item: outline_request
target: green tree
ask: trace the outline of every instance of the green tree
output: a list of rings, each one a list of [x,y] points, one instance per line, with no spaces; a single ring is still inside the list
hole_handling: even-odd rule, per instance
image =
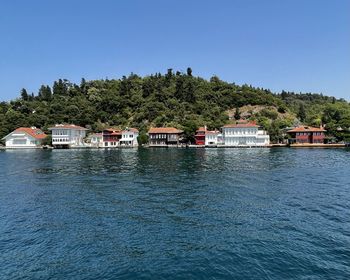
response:
[[[22,88],[21,92],[21,96],[22,100],[27,101],[28,101],[29,97],[29,96],[26,89],[24,88]]]
[[[192,76],[192,70],[189,66],[187,69],[187,74],[188,76]]]
[[[234,117],[236,120],[239,120],[241,117],[240,111],[238,106],[237,108],[236,106]]]
[[[298,113],[297,115],[301,122],[304,122],[306,118],[306,114],[305,107],[303,103],[300,103]]]
[[[147,134],[143,132],[144,133],[140,133],[137,139],[139,145],[147,144],[148,142],[149,137],[148,136]]]
[[[68,89],[67,85],[62,79],[58,79],[60,80],[54,82],[53,87],[53,95],[67,95]]]
[[[42,85],[39,90],[38,95],[40,99],[46,101],[50,101],[52,97],[52,95],[51,88],[48,86]]]

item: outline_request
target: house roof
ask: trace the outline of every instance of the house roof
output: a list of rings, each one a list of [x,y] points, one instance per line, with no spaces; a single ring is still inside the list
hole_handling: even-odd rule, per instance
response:
[[[22,127],[18,128],[3,138],[4,139],[6,138],[13,133],[24,133],[38,140],[41,140],[47,137],[47,135],[41,130],[37,128],[33,127]]]
[[[103,130],[106,131],[116,132],[119,131],[117,132],[121,131],[119,128],[107,128]]]
[[[57,124],[53,127],[48,128],[49,130],[56,129],[69,129],[84,130],[88,130],[88,129],[83,127],[72,124]]]
[[[199,127],[197,131],[196,129],[196,136],[210,135],[214,134],[218,134],[221,132],[217,130],[215,130],[211,131],[206,129],[205,127],[200,127],[200,129]],[[204,134],[202,133],[200,132],[204,132]]]
[[[103,133],[108,132],[108,135],[121,135],[122,133],[122,131],[118,128],[107,128],[105,129],[104,129]]]
[[[102,133],[93,133],[88,136],[89,137],[102,137]]]
[[[213,130],[215,131],[206,131],[206,134],[218,134],[221,132],[217,130]]]
[[[124,132],[128,132],[129,131],[137,133],[139,132],[139,130],[135,128],[128,128],[122,131]]]
[[[203,132],[207,131],[206,127],[200,127],[195,131],[198,132],[202,132],[205,131]]]
[[[297,127],[293,129],[287,131],[287,133],[304,132],[325,132],[326,130],[322,128],[307,126],[301,126]]]
[[[225,128],[251,128],[255,127],[255,128],[259,127],[256,123],[255,121],[246,121],[240,120],[242,121],[237,121],[237,123],[233,124],[229,124],[222,126]]]
[[[150,128],[148,132],[148,133],[153,134],[151,133],[156,133],[173,134],[179,134],[183,132],[182,130],[177,129],[173,127],[162,127],[160,128]]]

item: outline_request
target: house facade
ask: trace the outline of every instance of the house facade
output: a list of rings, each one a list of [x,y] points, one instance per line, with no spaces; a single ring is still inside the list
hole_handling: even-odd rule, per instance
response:
[[[138,142],[137,140],[139,133],[139,131],[135,128],[126,128],[126,129],[122,131],[122,135],[120,141],[119,139],[120,146],[129,146],[134,147],[138,146]]]
[[[198,145],[202,146],[203,145],[204,147],[206,140],[205,142],[206,135],[206,131],[207,131],[206,127],[201,127],[196,131],[195,138],[195,144]]]
[[[175,146],[180,144],[181,136],[183,132],[182,130],[179,130],[173,127],[167,127],[165,128],[150,128],[148,132],[149,138],[149,146],[165,146],[163,147],[170,146]]]
[[[238,147],[259,147],[266,146],[270,144],[270,140],[269,136],[266,131],[260,130],[258,125],[254,122],[244,121],[239,121],[235,124],[229,124],[222,127],[223,140],[225,146]]]
[[[65,148],[78,147],[82,147],[86,146],[84,139],[86,137],[86,133],[88,129],[72,124],[57,124],[53,127],[48,128],[52,133],[52,145],[57,148]]]
[[[301,126],[297,127],[287,131],[287,132],[291,137],[291,139],[289,139],[289,143],[292,144],[322,144],[324,143],[325,135],[326,130],[324,128],[320,127],[320,128],[316,127],[306,126]]]
[[[20,127],[15,130],[3,138],[1,140],[5,140],[5,144],[6,148],[38,148],[42,146],[42,142],[47,136],[44,132],[39,129],[35,127]]]
[[[213,130],[215,131],[206,131],[205,144],[205,146],[215,146],[222,145],[224,144],[223,135],[217,130]]]
[[[95,148],[103,147],[103,138],[102,133],[93,133],[88,136],[88,140],[90,144],[91,147],[97,147]]]
[[[120,144],[119,142],[122,137],[122,132],[120,129],[114,128],[109,128],[102,131],[103,138],[103,147],[110,148],[116,148]]]
[[[212,131],[206,129],[208,128],[205,127],[201,127],[196,131],[195,138],[195,144],[201,146],[215,146],[223,144],[223,138],[221,133],[220,132],[216,130]]]

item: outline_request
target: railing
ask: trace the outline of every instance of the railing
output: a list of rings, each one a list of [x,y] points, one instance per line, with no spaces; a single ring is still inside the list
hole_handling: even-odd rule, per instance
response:
[[[60,143],[65,142],[69,143],[70,141],[71,140],[61,139],[52,139],[52,142],[55,142]],[[59,141],[60,140],[62,141]]]
[[[57,135],[53,134],[52,137],[59,138],[65,137],[69,137],[70,135],[69,134],[61,135]]]

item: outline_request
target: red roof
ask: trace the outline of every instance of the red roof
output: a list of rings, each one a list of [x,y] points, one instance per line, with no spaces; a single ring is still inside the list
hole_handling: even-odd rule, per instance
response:
[[[57,124],[53,127],[48,128],[49,130],[56,129],[70,129],[85,130],[89,130],[83,127],[72,124]]]
[[[322,128],[306,126],[301,126],[297,127],[293,129],[287,131],[288,133],[303,132],[325,132],[326,130]]]
[[[121,135],[122,133],[123,132],[119,129],[115,128],[107,128],[106,130],[105,128],[103,132],[105,132],[103,133],[108,132],[108,135]]]
[[[161,134],[159,133],[168,134],[179,134],[183,132],[182,130],[179,130],[173,127],[162,127],[160,128],[150,128],[148,132],[148,133],[153,134]]]
[[[44,132],[37,128],[32,127],[19,127],[21,128],[17,128],[14,132],[22,132],[27,134],[36,139],[40,140],[46,138],[47,136]]]
[[[206,127],[200,127],[195,131],[198,132],[203,132],[207,131]]]
[[[213,130],[215,131],[206,131],[206,134],[218,134],[221,132],[217,130]]]
[[[204,127],[199,127],[196,131],[196,135],[194,136],[199,136],[210,134],[218,134],[221,132],[217,130],[211,131],[206,129],[208,128]],[[204,134],[203,133],[204,131]]]

